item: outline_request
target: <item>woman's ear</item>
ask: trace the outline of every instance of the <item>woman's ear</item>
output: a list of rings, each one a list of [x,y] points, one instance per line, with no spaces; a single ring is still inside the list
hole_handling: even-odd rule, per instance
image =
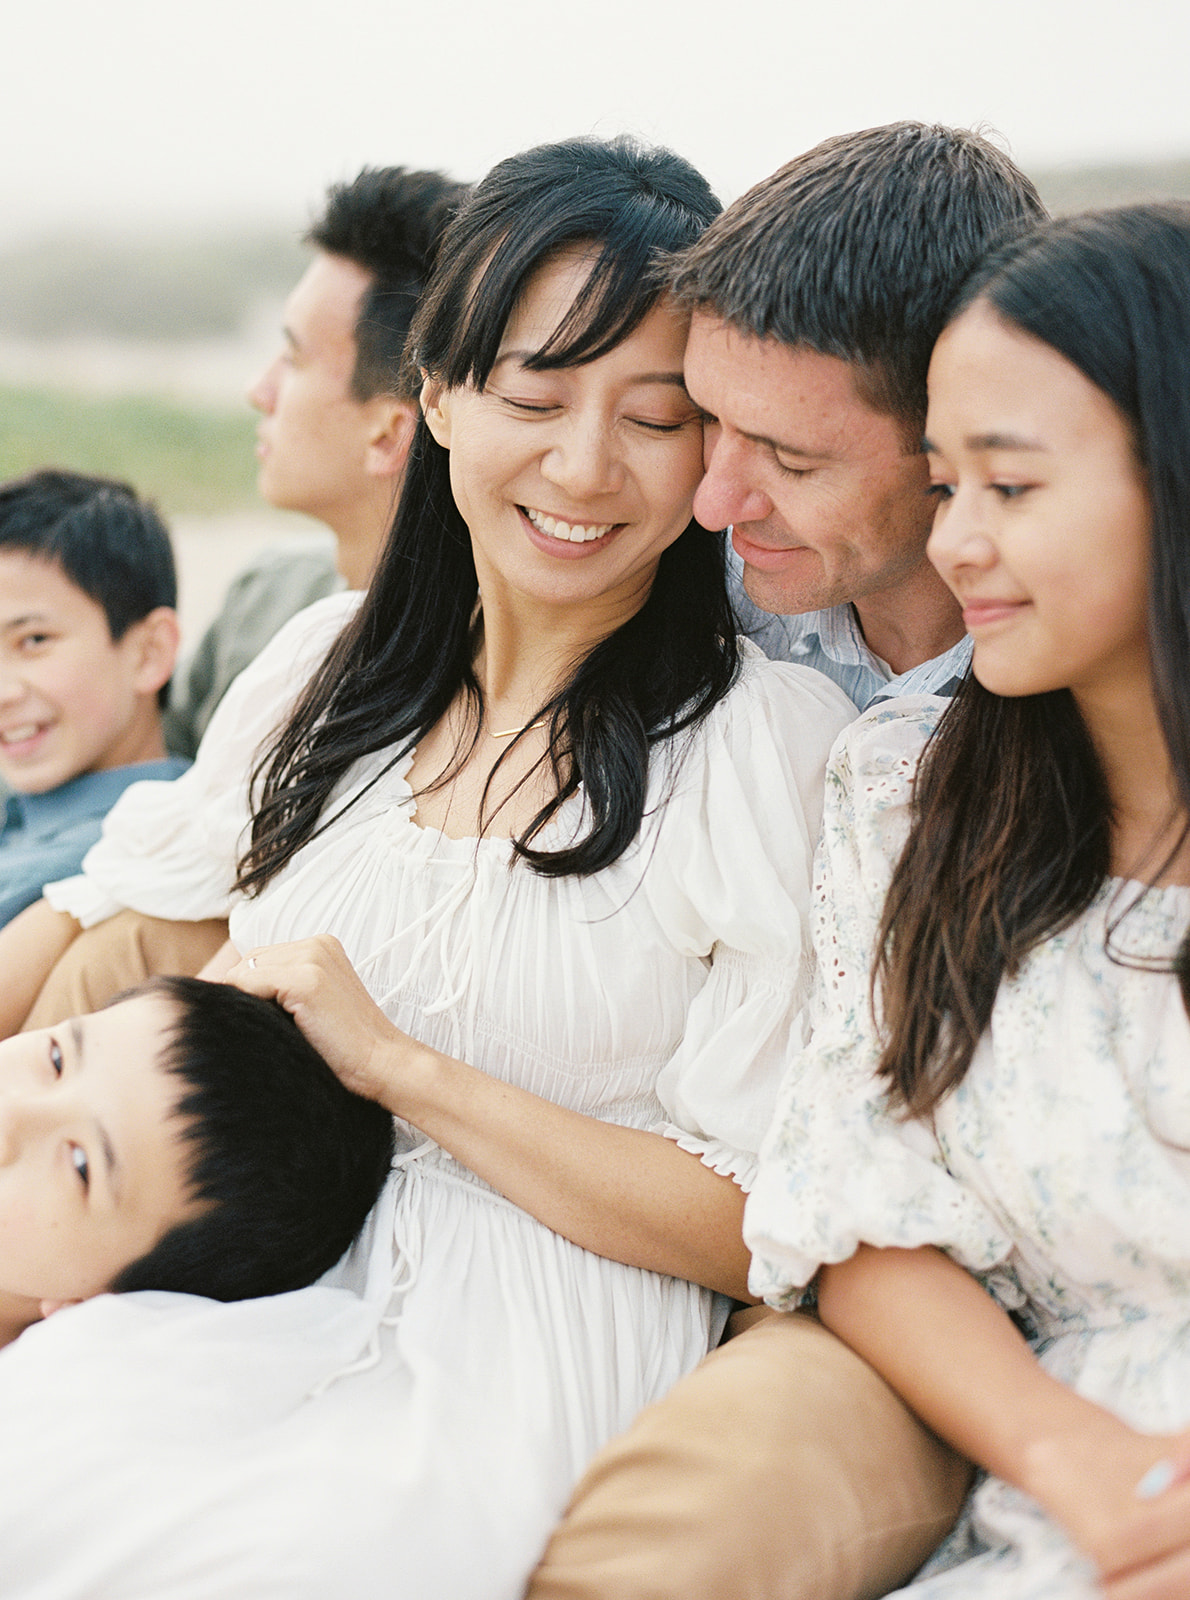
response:
[[[421,408],[432,436],[439,445],[446,449],[450,449],[451,421],[450,392],[439,379],[426,375],[423,380],[420,397]]]

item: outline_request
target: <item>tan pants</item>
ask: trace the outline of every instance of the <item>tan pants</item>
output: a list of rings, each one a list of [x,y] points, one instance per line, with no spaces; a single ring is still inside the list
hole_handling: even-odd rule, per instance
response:
[[[950,1528],[969,1482],[970,1468],[921,1426],[871,1368],[808,1315],[746,1312],[748,1324],[600,1453],[582,1478],[527,1590],[528,1600],[868,1600],[904,1583]]]
[[[125,911],[83,932],[74,940],[49,974],[26,1019],[22,1031],[45,1026],[98,1009],[119,992],[151,976],[166,974],[195,975],[228,939],[226,921],[174,922]]]

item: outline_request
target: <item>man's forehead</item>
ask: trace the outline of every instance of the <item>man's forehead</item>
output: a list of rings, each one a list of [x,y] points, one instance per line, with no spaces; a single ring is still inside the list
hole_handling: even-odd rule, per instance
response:
[[[694,313],[685,362],[687,383],[693,398],[711,414],[746,433],[780,440],[783,416],[803,422],[816,418],[824,422],[845,416],[854,422],[864,412],[875,421],[877,417],[858,391],[854,366],[838,357],[824,354],[805,345],[790,346],[771,336],[754,335],[705,310]]]

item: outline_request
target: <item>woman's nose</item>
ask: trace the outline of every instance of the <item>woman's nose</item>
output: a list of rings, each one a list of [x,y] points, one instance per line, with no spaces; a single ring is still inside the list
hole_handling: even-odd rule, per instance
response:
[[[597,419],[569,418],[560,422],[558,431],[543,459],[543,476],[576,500],[617,492],[623,486],[623,467],[613,434],[605,423]]]

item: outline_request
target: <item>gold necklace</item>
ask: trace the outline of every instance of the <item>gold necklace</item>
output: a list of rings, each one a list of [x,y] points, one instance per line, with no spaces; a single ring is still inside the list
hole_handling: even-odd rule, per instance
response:
[[[521,727],[504,730],[489,729],[489,737],[500,739],[507,738],[526,732],[542,728],[547,725],[545,719]]]

